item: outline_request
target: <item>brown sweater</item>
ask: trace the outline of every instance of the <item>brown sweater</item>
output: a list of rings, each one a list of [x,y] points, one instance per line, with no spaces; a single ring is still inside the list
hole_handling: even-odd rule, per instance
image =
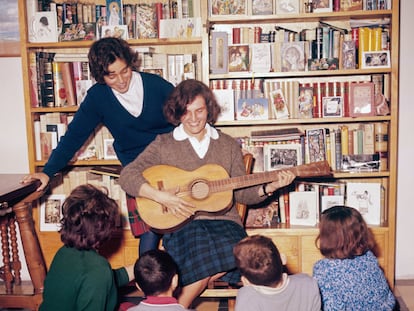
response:
[[[143,183],[147,182],[141,174],[144,170],[155,165],[163,164],[173,166],[186,171],[193,171],[206,164],[217,164],[223,167],[228,173],[230,177],[246,175],[241,149],[235,139],[219,131],[219,138],[210,140],[209,149],[203,159],[199,158],[188,139],[181,141],[174,140],[172,133],[158,135],[156,139],[133,161],[122,170],[119,182],[121,186],[129,195],[137,197],[140,188]],[[254,186],[234,191],[234,197],[236,201],[245,204],[257,204],[267,197],[260,197],[258,193],[260,186]],[[241,224],[240,218],[235,207],[235,201],[233,201],[232,207],[223,215],[197,215],[195,219],[225,219],[234,221]]]

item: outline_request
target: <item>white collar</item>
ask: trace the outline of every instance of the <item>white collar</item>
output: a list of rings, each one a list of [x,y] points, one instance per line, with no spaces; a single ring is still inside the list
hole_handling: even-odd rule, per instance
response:
[[[174,129],[173,134],[174,139],[178,141],[182,141],[186,139],[190,139],[190,141],[193,137],[189,135],[184,131],[183,125],[182,123]],[[218,139],[219,136],[217,130],[212,126],[210,126],[207,122],[205,128],[206,130],[205,137],[209,137],[213,139]]]

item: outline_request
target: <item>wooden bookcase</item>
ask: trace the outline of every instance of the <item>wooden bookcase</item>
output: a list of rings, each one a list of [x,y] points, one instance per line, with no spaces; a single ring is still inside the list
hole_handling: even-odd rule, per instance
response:
[[[385,116],[343,117],[329,118],[252,120],[219,122],[217,125],[221,130],[233,136],[249,136],[252,130],[297,127],[303,130],[318,127],[329,127],[343,125],[354,127],[362,124],[386,122],[388,126],[388,169],[375,172],[346,173],[334,170],[333,179],[358,182],[369,180],[381,181],[386,190],[383,214],[383,221],[381,225],[372,227],[379,247],[378,251],[379,261],[391,286],[394,286],[395,256],[397,161],[398,121],[399,38],[399,0],[392,0],[392,10],[321,12],[278,15],[209,16],[208,1],[201,1],[196,16],[201,16],[203,25],[202,36],[191,40],[155,39],[140,40],[136,38],[128,41],[134,46],[153,46],[157,52],[172,53],[194,53],[200,55],[198,66],[200,78],[208,85],[214,81],[238,79],[311,79],[345,77],[378,74],[388,75],[390,83],[389,88],[389,103],[390,113]],[[264,24],[271,24],[306,28],[321,22],[349,25],[351,20],[358,20],[389,19],[390,68],[278,72],[236,72],[217,74],[210,74],[211,32],[217,27],[235,24],[251,27]],[[46,161],[36,161],[33,123],[39,114],[51,112],[75,112],[78,107],[46,108],[33,108],[30,101],[29,53],[35,51],[43,51],[75,53],[86,52],[93,42],[28,43],[28,26],[26,14],[26,0],[19,0],[19,13],[23,76],[29,161],[29,166],[32,173],[41,169]],[[264,234],[271,237],[288,259],[288,267],[291,272],[306,272],[311,274],[313,263],[321,257],[315,245],[315,240],[318,231],[316,227],[303,227],[285,225],[272,228],[247,229],[249,234]],[[127,230],[122,230],[107,249],[110,262],[115,267],[133,263],[136,259],[138,242]],[[58,232],[39,232],[39,212],[35,209],[35,219],[41,245],[48,266],[61,244]],[[70,168],[118,164],[117,160],[90,160],[71,163]]]
[[[386,75],[389,80],[389,103],[390,113],[384,116],[297,118],[262,120],[249,120],[223,121],[216,124],[221,130],[235,137],[250,137],[252,131],[297,127],[302,130],[317,128],[330,128],[344,125],[350,128],[366,124],[379,123],[384,123],[388,125],[388,165],[386,169],[374,172],[355,172],[349,173],[333,169],[333,180],[348,182],[379,182],[385,190],[380,226],[371,226],[378,246],[377,253],[379,261],[391,286],[394,286],[395,254],[396,196],[397,173],[398,103],[399,37],[399,0],[393,0],[390,10],[321,12],[292,14],[260,15],[249,14],[253,8],[247,8],[247,14],[238,15],[214,15],[210,14],[207,18],[207,31],[203,40],[203,53],[217,53],[213,46],[212,32],[227,32],[229,42],[227,46],[235,45],[232,40],[233,28],[241,29],[246,28],[254,29],[258,27],[269,30],[269,25],[278,26],[300,32],[303,29],[312,29],[321,22],[345,28],[351,32],[351,25],[366,20],[389,21],[389,38],[390,64],[389,68],[381,68],[325,70],[310,70],[286,72],[277,71],[271,72],[260,72],[244,71],[234,72],[215,70],[218,66],[209,63],[214,57],[204,58],[203,68],[210,68],[210,71],[203,70],[204,79],[213,89],[215,85],[222,85],[233,80],[248,80],[252,82],[261,79],[265,81],[274,79],[309,80],[335,80],[343,77],[348,78],[361,75],[367,77],[378,74]],[[282,252],[286,254],[289,272],[304,272],[312,274],[313,265],[321,256],[315,244],[318,231],[317,227],[309,227],[280,224],[274,227],[264,228],[247,228],[248,234],[263,234],[271,237]],[[250,38],[245,44],[249,45],[250,51],[254,40],[255,30],[251,31]],[[227,49],[224,53],[223,59],[229,59]],[[237,115],[237,103],[233,103],[236,108],[235,115]],[[275,58],[279,56],[272,54]]]

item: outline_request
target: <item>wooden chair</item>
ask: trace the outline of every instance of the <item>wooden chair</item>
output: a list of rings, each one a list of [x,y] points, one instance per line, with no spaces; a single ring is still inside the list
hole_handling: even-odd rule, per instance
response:
[[[0,289],[0,306],[3,308],[23,308],[37,311],[42,300],[43,285],[46,274],[46,265],[41,250],[39,242],[34,226],[32,215],[32,202],[38,200],[44,193],[35,191],[39,184],[36,184],[32,189],[31,194],[27,193],[17,202],[13,202],[11,206],[2,201],[6,208],[1,209],[0,220],[0,225],[2,249],[3,258],[2,277],[4,280],[4,291]],[[21,264],[18,253],[18,245],[19,241],[16,232],[16,224],[17,222],[20,234],[20,238],[23,248],[25,258],[31,281],[27,284],[21,281],[20,274]]]
[[[238,288],[240,288],[242,284],[238,284],[235,286],[221,280],[217,280],[209,282],[207,289],[199,296],[205,298],[227,298],[228,306],[228,310],[230,311],[234,310],[235,304],[235,298],[237,295]],[[243,160],[245,165],[246,173],[251,174],[253,166],[253,155],[249,153],[245,153],[243,156]],[[236,206],[244,226],[247,214],[247,205],[239,203],[237,203]]]

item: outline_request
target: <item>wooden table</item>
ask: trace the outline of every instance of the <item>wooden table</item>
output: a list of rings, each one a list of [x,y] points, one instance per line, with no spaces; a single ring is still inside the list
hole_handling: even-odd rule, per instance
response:
[[[6,291],[4,295],[0,295],[0,306],[11,308],[28,308],[36,311],[42,299],[43,284],[46,274],[46,267],[41,250],[38,238],[34,226],[32,215],[32,203],[37,200],[43,195],[42,191],[36,191],[40,184],[37,180],[27,184],[21,184],[20,181],[25,174],[0,174],[0,227],[3,261],[3,265],[1,275],[5,282]],[[16,234],[16,222],[17,222],[26,263],[33,287],[33,293],[26,295],[19,294],[15,288],[21,284],[20,273],[21,265],[18,254],[18,240]]]

